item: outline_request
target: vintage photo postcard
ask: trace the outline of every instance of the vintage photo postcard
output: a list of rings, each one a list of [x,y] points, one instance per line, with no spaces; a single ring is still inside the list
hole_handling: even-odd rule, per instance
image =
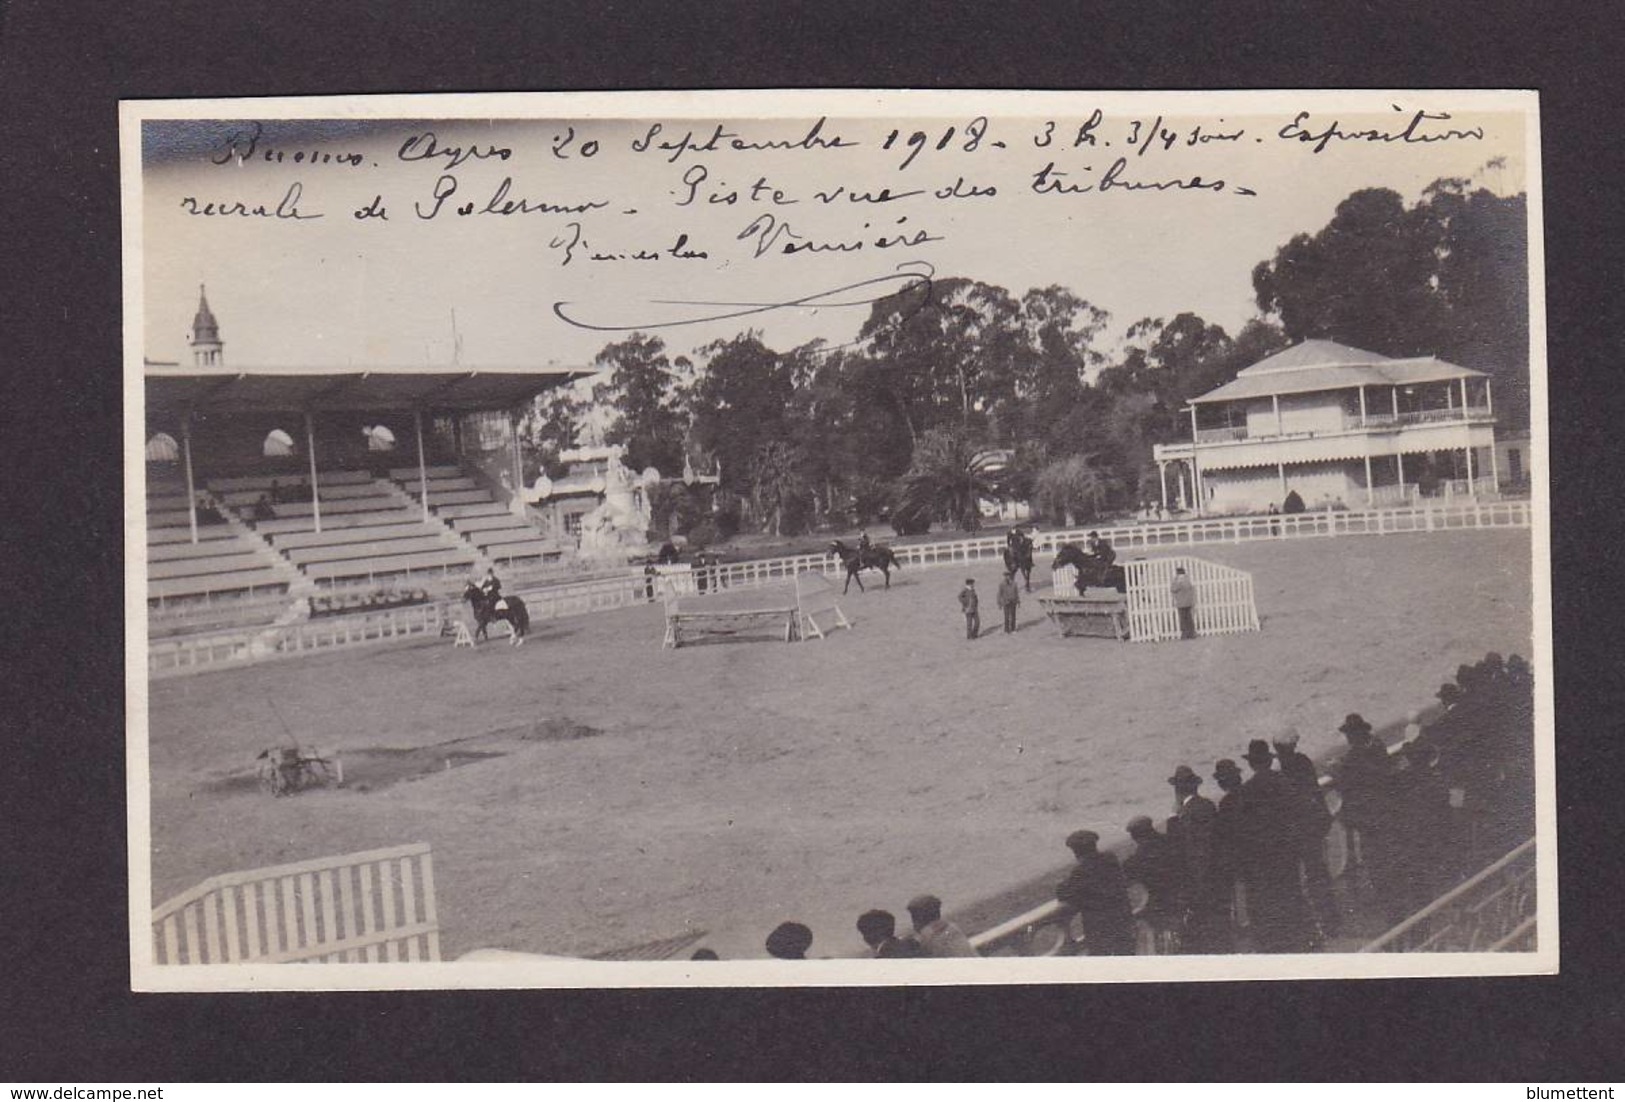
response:
[[[1558,968],[1540,157],[1534,92],[1402,91],[1154,93],[705,92],[125,102],[123,112],[131,982],[140,990],[1047,983],[1541,973]]]

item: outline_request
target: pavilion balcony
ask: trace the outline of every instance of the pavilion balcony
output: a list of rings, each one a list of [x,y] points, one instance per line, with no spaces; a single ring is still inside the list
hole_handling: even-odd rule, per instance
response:
[[[1494,420],[1493,410],[1488,405],[1402,412],[1397,414],[1370,412],[1362,419],[1358,414],[1344,414],[1343,427],[1348,430],[1357,430],[1363,428],[1386,428],[1447,423],[1475,423],[1490,422]]]

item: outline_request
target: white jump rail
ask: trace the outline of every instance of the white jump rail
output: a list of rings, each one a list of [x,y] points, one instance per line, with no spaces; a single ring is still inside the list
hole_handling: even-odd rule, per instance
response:
[[[1096,531],[1121,552],[1271,540],[1530,527],[1533,507],[1525,500],[1434,508],[1407,508],[1200,519],[1038,532],[1034,538],[1036,554],[1054,554],[1063,543],[1082,543],[1090,531]],[[658,600],[657,578],[639,566],[610,577],[531,588],[522,580],[509,587],[527,602],[533,622],[650,604]],[[840,579],[845,570],[834,554],[819,553],[701,566],[692,571],[694,582],[709,591],[787,583],[803,571]],[[893,552],[906,569],[1002,560],[1005,539],[1000,535],[894,546]],[[154,653],[148,664],[153,673],[191,671],[225,663],[256,659],[287,652],[290,646],[251,647],[257,632],[242,632],[233,647],[222,635],[200,642],[182,661]],[[369,642],[422,631],[303,632],[304,624],[281,630],[302,632],[291,650]],[[466,573],[467,567],[445,566],[434,571],[445,576]]]
[[[154,962],[163,965],[310,962],[384,963],[441,959],[431,847],[426,842],[215,876],[157,907],[152,916]]]

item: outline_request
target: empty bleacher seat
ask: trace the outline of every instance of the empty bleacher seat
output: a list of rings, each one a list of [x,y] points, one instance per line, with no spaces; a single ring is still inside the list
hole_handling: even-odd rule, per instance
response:
[[[509,512],[505,511],[498,514],[480,515],[469,517],[454,518],[451,523],[454,530],[473,539],[475,533],[512,529],[516,529],[538,535],[527,521]]]
[[[154,529],[149,527],[147,534],[147,541],[149,549],[157,546],[175,544],[189,544],[192,540],[189,526]],[[198,536],[200,542],[215,542],[237,538],[236,533],[227,527],[215,525],[216,526],[200,526]]]
[[[324,522],[329,515],[380,510],[380,505],[394,500],[386,495],[375,495],[359,498],[333,499],[323,498],[319,503]],[[272,506],[278,518],[314,516],[315,507],[311,501],[285,502]]]
[[[413,524],[422,524],[422,514],[419,508],[396,507],[391,509],[380,509],[362,512],[342,513],[330,516],[324,507],[322,521],[323,531],[356,527]],[[275,537],[285,533],[303,533],[314,532],[313,516],[307,514],[303,516],[285,517],[257,522],[255,528],[258,533],[277,542]]]
[[[491,492],[484,489],[476,489],[445,491],[436,491],[431,489],[428,498],[431,508],[492,502]]]
[[[345,543],[292,548],[285,553],[289,561],[299,566],[353,559],[372,559],[390,556],[411,555],[422,552],[431,552],[450,549],[443,534],[390,540],[373,540],[357,543]]]
[[[228,530],[221,530],[218,538],[201,539],[195,544],[189,540],[164,543],[149,543],[147,553],[148,563],[210,557],[253,552],[260,549],[255,542],[243,538]]]
[[[503,503],[490,500],[482,502],[446,505],[440,507],[435,510],[439,518],[451,520],[480,516],[512,516],[509,506]]]
[[[474,478],[462,476],[458,477],[437,478],[431,477],[427,483],[431,493],[473,489],[481,488]],[[415,477],[409,480],[400,482],[400,486],[406,493],[415,496],[419,493],[420,484]]]
[[[149,562],[147,572],[149,580],[194,577],[234,573],[247,569],[254,569],[267,565],[250,549],[242,549],[227,554]]]
[[[307,568],[307,575],[319,582],[363,578],[382,578],[418,572],[443,573],[449,570],[467,568],[473,565],[474,555],[471,549],[448,549],[409,555],[396,555],[377,558],[348,560],[339,562],[314,564]]]
[[[416,512],[379,524],[325,527],[320,533],[308,528],[292,532],[273,533],[270,537],[273,546],[279,551],[285,552],[298,548],[431,536],[445,538],[446,532],[443,526],[436,524],[424,524]]]
[[[287,589],[286,577],[271,565],[221,574],[152,579],[148,583],[148,599],[168,599],[191,596],[199,596],[265,589]]]
[[[430,479],[461,477],[463,472],[461,468],[454,464],[441,464],[437,465],[428,465],[423,473]],[[415,482],[419,476],[419,469],[414,466],[410,467],[391,468],[388,473],[391,479],[400,482],[410,480]]]

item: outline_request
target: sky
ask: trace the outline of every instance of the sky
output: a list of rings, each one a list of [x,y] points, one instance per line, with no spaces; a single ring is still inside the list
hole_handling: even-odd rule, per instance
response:
[[[126,136],[127,195],[138,211],[139,349],[150,359],[183,361],[200,284],[206,284],[231,366],[583,365],[632,327],[661,336],[675,354],[755,327],[773,347],[853,341],[872,299],[923,275],[974,277],[1014,293],[1058,283],[1110,313],[1114,335],[1138,319],[1193,311],[1235,333],[1255,313],[1250,272],[1295,234],[1319,230],[1352,190],[1387,186],[1412,203],[1439,176],[1470,177],[1504,195],[1524,189],[1529,133],[1518,103],[1460,92],[1337,94],[887,94],[817,93],[646,98],[402,99],[143,106],[151,116],[207,112],[208,118],[164,119]]]

